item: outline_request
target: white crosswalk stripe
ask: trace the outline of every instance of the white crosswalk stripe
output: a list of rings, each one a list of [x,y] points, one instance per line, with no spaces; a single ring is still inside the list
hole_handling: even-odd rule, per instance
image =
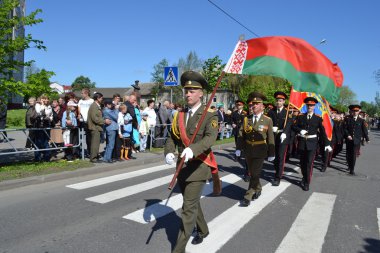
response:
[[[248,207],[241,207],[239,202],[218,216],[208,223],[209,229],[212,233],[199,245],[193,245],[189,242],[186,248],[187,252],[215,252],[221,248],[225,244],[251,220],[257,215],[270,203],[290,186],[291,184],[285,181],[276,187],[266,184],[262,190],[263,194]]]
[[[377,208],[377,216],[379,231],[379,240],[380,238],[380,208]]]
[[[66,187],[79,190],[86,189],[118,181],[129,179],[140,176],[146,175],[152,173],[169,169],[174,168],[175,168],[175,165],[159,165],[161,166],[150,167],[152,168],[143,169],[131,172],[115,175],[113,176],[105,177],[93,180],[83,182],[75,184],[67,185]]]
[[[123,216],[123,218],[141,223],[146,224],[166,215],[172,212],[181,208],[183,199],[181,194],[176,194],[178,195],[173,196],[169,199],[162,200],[161,202],[154,204],[143,209],[138,210],[127,215]],[[234,174],[230,174],[221,178],[222,182],[222,187],[224,188],[241,180],[242,178]],[[213,191],[213,184],[206,184],[203,191],[201,198],[205,196],[210,195]]]
[[[336,197],[336,195],[320,193],[313,193],[299,213],[296,219],[285,237],[276,251],[276,253],[305,252],[322,252],[322,248],[325,236],[327,232],[331,217]]]

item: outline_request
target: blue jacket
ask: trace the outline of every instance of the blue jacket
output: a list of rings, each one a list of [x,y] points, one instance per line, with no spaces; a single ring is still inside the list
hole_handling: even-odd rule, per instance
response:
[[[103,112],[103,118],[105,119],[109,119],[113,122],[109,125],[105,125],[106,132],[107,131],[117,131],[118,129],[118,125],[117,121],[118,117],[118,110],[113,109],[113,110],[106,108],[105,108]]]
[[[76,116],[74,112],[70,111],[68,116],[69,116],[70,119],[72,123],[72,125],[68,127],[77,127],[78,126],[77,121],[77,120]],[[66,110],[65,112],[63,112],[62,118],[61,123],[62,121],[61,126],[64,128],[69,126],[67,126],[66,121],[67,117],[68,119],[67,114],[68,114]]]

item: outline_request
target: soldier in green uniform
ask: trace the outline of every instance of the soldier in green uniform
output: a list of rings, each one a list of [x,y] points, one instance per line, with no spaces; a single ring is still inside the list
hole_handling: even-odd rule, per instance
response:
[[[252,92],[248,98],[247,103],[252,114],[244,118],[243,124],[240,129],[238,139],[236,154],[238,158],[241,154],[242,150],[245,154],[246,159],[251,176],[248,189],[244,197],[241,202],[241,206],[249,206],[252,199],[257,199],[261,194],[262,188],[260,182],[260,176],[265,157],[269,161],[273,161],[275,158],[275,150],[273,128],[273,123],[270,117],[264,115],[264,108],[263,101],[266,100],[265,96],[257,92]]]
[[[173,120],[171,132],[171,136],[167,141],[164,152],[167,164],[174,164],[174,157],[175,148],[177,145],[179,156],[177,161],[177,165],[181,158],[185,156],[185,164],[178,176],[178,184],[183,196],[182,218],[182,222],[176,245],[173,252],[185,252],[185,247],[196,225],[197,230],[197,234],[192,241],[192,245],[202,243],[203,239],[209,234],[208,226],[204,218],[200,203],[200,198],[206,181],[211,177],[211,173],[215,174],[215,170],[217,171],[216,163],[211,148],[215,141],[218,133],[218,118],[216,112],[207,111],[205,118],[197,134],[193,143],[189,145],[189,141],[194,133],[198,123],[205,109],[201,102],[204,94],[203,89],[207,86],[207,82],[201,74],[193,71],[187,71],[181,75],[181,84],[185,90],[185,98],[188,106],[188,110],[175,114]]]

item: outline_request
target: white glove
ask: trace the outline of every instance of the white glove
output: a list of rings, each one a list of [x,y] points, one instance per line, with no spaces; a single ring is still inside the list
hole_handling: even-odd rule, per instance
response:
[[[273,131],[275,134],[278,130],[278,127],[274,126],[273,127]]]
[[[286,138],[286,134],[284,133],[283,132],[280,136],[281,143],[283,143],[283,142]]]
[[[268,157],[268,161],[271,162],[275,160],[275,159],[274,155],[273,157]]]
[[[188,147],[184,149],[180,157],[182,158],[185,157],[185,162],[189,161],[188,160],[193,158],[194,157],[193,150],[192,152],[191,148]]]
[[[325,146],[325,149],[323,150],[330,152],[332,151],[332,147],[329,145],[330,146]]]
[[[236,150],[235,153],[236,157],[240,157],[241,155],[241,150]]]
[[[166,159],[166,163],[170,165],[174,163],[174,159],[175,157],[173,153],[168,153],[165,158]]]
[[[308,131],[304,130],[302,130],[301,129],[300,134],[304,136],[305,135],[306,135]]]

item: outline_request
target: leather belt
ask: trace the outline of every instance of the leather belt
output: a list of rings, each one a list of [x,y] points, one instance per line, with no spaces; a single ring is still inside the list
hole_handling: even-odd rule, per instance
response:
[[[251,145],[253,145],[266,144],[266,140],[258,141],[253,141],[245,140],[246,142],[247,143]]]
[[[306,139],[316,138],[317,137],[316,133],[315,135],[301,135],[299,134],[298,136],[303,138]]]

